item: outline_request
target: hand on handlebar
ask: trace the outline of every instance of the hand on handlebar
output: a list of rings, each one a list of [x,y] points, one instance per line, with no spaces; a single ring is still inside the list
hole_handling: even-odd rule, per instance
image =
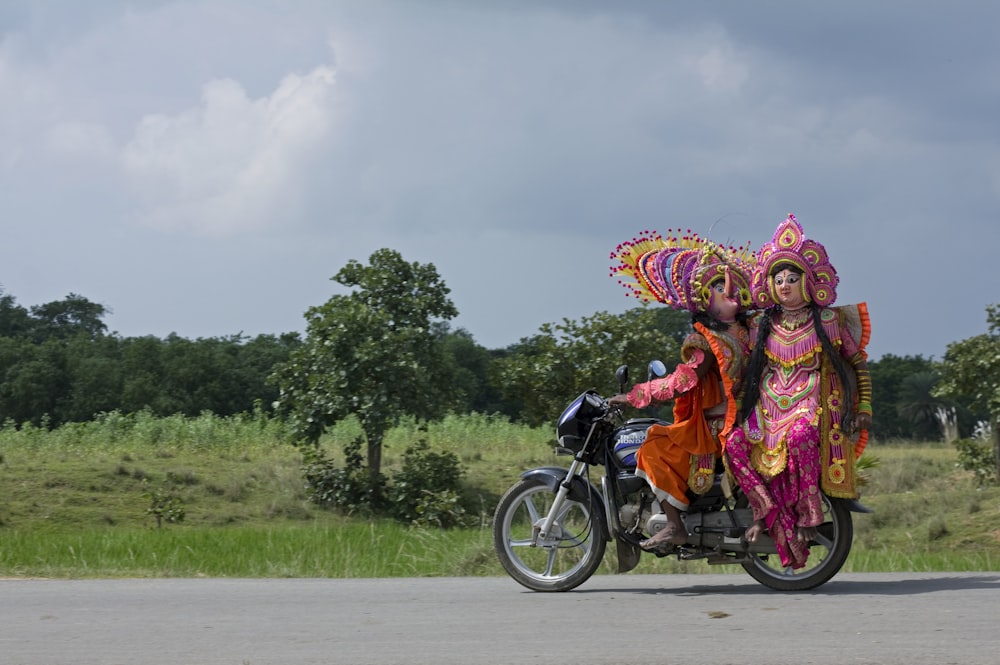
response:
[[[622,408],[629,405],[628,398],[626,394],[616,394],[608,399],[608,403],[613,406],[617,407]]]

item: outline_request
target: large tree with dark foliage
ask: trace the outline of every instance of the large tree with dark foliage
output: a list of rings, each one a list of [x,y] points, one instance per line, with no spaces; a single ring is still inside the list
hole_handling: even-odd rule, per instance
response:
[[[405,415],[431,420],[448,412],[454,401],[454,364],[449,361],[440,324],[458,314],[434,265],[406,262],[396,250],[381,249],[372,254],[367,265],[352,260],[331,279],[352,290],[332,297],[327,302],[306,311],[307,329],[305,342],[275,371],[274,378],[280,390],[279,409],[286,414],[297,438],[304,443],[316,443],[327,428],[352,414],[359,420],[367,443],[367,460],[370,477],[375,481],[380,475],[382,444],[385,433]]]

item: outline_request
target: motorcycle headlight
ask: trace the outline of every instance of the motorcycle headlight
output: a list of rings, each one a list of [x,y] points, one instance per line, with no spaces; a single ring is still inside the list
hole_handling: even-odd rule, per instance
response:
[[[603,399],[593,391],[587,391],[576,398],[564,411],[560,417],[557,426],[557,438],[561,447],[576,452],[580,450],[594,421],[604,416],[606,412],[606,405]]]

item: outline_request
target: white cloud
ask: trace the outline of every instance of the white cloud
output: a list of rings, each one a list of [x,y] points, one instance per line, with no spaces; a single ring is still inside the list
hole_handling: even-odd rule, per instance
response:
[[[260,228],[274,221],[298,200],[296,183],[331,132],[334,73],[330,67],[318,67],[306,75],[287,75],[270,96],[250,100],[241,84],[230,79],[215,80],[203,86],[201,105],[172,115],[162,114],[144,116],[121,154],[122,165],[131,184],[137,189],[145,206],[139,217],[144,223],[162,229],[192,232],[204,235],[227,235],[246,228]]]

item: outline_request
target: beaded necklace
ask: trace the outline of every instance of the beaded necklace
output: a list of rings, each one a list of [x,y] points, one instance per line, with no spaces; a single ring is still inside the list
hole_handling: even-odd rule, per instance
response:
[[[780,320],[778,324],[787,331],[793,331],[802,326],[810,318],[811,310],[807,307],[803,307],[795,310],[782,310]]]

